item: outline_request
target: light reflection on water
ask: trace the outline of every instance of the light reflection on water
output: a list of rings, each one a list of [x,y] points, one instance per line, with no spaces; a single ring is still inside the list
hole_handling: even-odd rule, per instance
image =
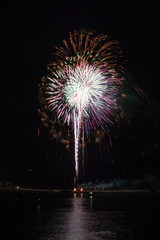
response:
[[[3,221],[1,225],[0,238],[2,240],[64,240],[121,240],[152,239],[160,239],[160,238],[155,237],[153,235],[158,233],[158,224],[155,219],[160,216],[158,207],[160,197],[155,197],[148,195],[137,196],[133,195],[120,195],[120,194],[101,196],[90,196],[81,194],[69,196],[64,195],[41,197],[41,201],[35,204],[32,200],[32,197],[26,201],[13,202],[0,204],[0,216]]]
[[[73,200],[73,204],[72,211],[67,215],[67,219],[66,224],[67,222],[66,231],[66,238],[64,239],[85,239],[87,235],[87,233],[89,229],[87,229],[86,223],[88,220],[88,215],[83,206],[83,197],[82,195],[78,197],[75,194]]]

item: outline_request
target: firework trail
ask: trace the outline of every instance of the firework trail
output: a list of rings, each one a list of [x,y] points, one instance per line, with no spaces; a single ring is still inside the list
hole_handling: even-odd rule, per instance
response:
[[[107,35],[100,34],[96,37],[94,31],[90,31],[87,33],[84,31],[79,32],[75,31],[69,34],[70,38],[70,41],[63,40],[64,47],[56,47],[55,60],[54,62],[49,63],[47,67],[49,74],[43,79],[41,87],[45,92],[45,100],[49,103],[44,106],[54,113],[54,117],[61,123],[65,123],[73,128],[74,133],[75,155],[75,165],[76,179],[78,179],[78,157],[79,141],[82,134],[82,128],[88,133],[91,130],[101,127],[103,129],[105,125],[111,125],[116,119],[117,113],[121,110],[118,104],[119,99],[124,80],[125,72],[122,65],[124,59],[121,50],[117,41],[113,40]],[[44,123],[48,117],[44,112],[43,114]]]

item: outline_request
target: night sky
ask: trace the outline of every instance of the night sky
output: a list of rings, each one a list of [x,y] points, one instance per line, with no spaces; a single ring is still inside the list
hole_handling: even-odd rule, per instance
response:
[[[51,141],[47,129],[43,129],[38,112],[38,87],[42,77],[46,72],[46,65],[53,60],[53,54],[55,45],[61,44],[63,38],[67,38],[70,31],[83,29],[88,30],[93,29],[98,33],[108,34],[114,39],[118,40],[127,61],[127,69],[135,81],[143,90],[146,96],[145,100],[137,102],[133,109],[132,124],[130,128],[123,126],[118,130],[113,127],[112,148],[108,157],[104,138],[99,146],[93,141],[88,142],[86,170],[86,181],[104,180],[116,178],[137,178],[148,173],[157,177],[160,173],[160,144],[159,129],[160,125],[159,94],[159,13],[160,7],[158,2],[148,1],[139,5],[134,1],[130,2],[114,1],[38,1],[31,1],[14,1],[1,1],[1,51],[2,65],[1,84],[1,135],[0,181],[12,181],[16,184],[39,186],[66,186],[71,184],[73,175],[73,156],[66,151],[64,144],[55,140]],[[40,134],[38,137],[38,129],[40,129]]]

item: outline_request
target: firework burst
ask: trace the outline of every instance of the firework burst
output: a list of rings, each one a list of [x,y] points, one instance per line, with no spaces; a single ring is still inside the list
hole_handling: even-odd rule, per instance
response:
[[[104,122],[111,123],[111,119],[113,116],[117,107],[117,97],[122,78],[118,78],[114,76],[108,67],[94,65],[89,64],[85,62],[80,62],[75,66],[67,66],[61,69],[54,72],[52,78],[48,77],[49,82],[48,85],[48,90],[47,94],[49,95],[48,99],[47,99],[51,109],[56,111],[58,120],[69,125],[75,123],[74,115],[79,115],[84,124],[86,130],[97,127],[101,126],[102,128]]]
[[[56,47],[55,61],[48,64],[47,68],[49,73],[43,80],[41,88],[43,88],[43,103],[42,115],[46,114],[45,120],[50,121],[48,116],[50,111],[53,113],[52,117],[52,121],[56,121],[54,119],[61,123],[67,123],[67,125],[71,126],[74,132],[75,154],[75,164],[76,178],[78,178],[78,158],[79,140],[83,130],[84,130],[88,133],[91,129],[102,128],[106,125],[111,125],[114,121],[117,121],[117,113],[122,110],[118,105],[118,101],[120,97],[125,74],[122,66],[123,58],[122,52],[117,41],[113,40],[107,35],[100,34],[96,37],[94,31],[90,31],[87,33],[83,31],[80,32],[74,31],[74,33],[69,33],[70,41],[63,40],[63,47]]]

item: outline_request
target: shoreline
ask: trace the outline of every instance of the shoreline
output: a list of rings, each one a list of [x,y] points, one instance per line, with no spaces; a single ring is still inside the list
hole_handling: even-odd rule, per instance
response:
[[[0,189],[0,193],[28,193],[26,192],[35,193],[70,193],[87,194],[93,194],[100,193],[98,194],[119,193],[150,193],[154,192],[156,193],[160,192],[160,189],[77,189],[79,190],[71,189],[42,189],[36,188],[38,189],[30,188],[25,188],[15,189],[11,188],[13,189]]]

